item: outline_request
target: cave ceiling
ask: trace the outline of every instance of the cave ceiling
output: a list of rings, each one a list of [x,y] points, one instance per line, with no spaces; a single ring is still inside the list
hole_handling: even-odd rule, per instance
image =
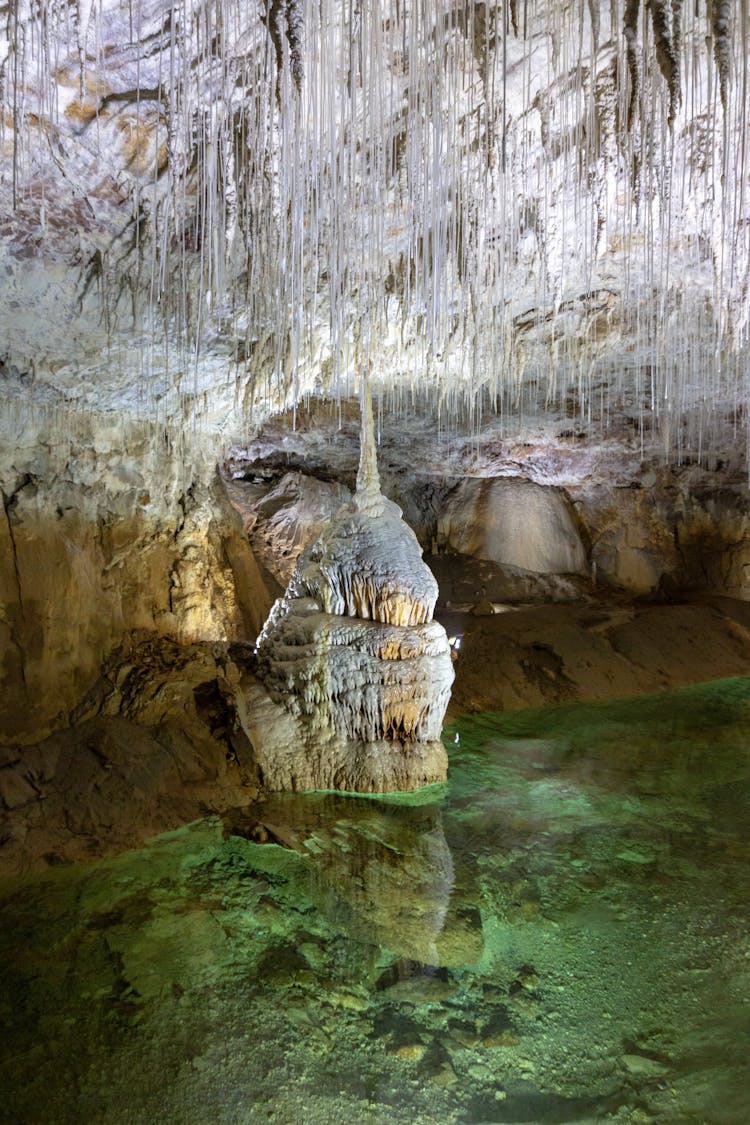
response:
[[[422,403],[445,419],[551,411],[604,430],[616,415],[672,444],[698,445],[727,420],[735,427],[748,396],[750,245],[747,2],[635,0],[474,4],[428,0],[267,0],[12,2],[4,6],[0,50],[0,371],[6,397],[205,424],[230,436],[314,393],[342,398],[353,393],[365,369],[386,408],[406,412]]]

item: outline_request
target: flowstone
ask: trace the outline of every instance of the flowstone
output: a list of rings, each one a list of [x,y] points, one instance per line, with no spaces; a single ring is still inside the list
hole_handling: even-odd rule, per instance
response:
[[[344,504],[314,544],[302,553],[285,595],[275,603],[257,643],[257,669],[261,683],[244,684],[242,722],[254,745],[264,785],[271,790],[337,789],[366,792],[409,790],[446,779],[447,757],[439,736],[454,676],[446,630],[432,619],[438,590],[413,531],[403,522],[401,510],[381,494],[376,462],[371,405],[365,390],[362,423],[362,449],[356,492],[351,502]]]

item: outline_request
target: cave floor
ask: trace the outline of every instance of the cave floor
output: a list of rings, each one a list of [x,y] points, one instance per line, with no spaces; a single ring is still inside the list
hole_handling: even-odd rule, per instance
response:
[[[112,858],[4,880],[0,886],[0,1010],[3,1026],[1,1121],[24,1123],[330,1125],[341,1123],[642,1122],[744,1125],[750,1118],[746,1060],[750,1046],[750,816],[750,678],[736,678],[651,696],[459,718],[446,735],[453,756],[449,783],[418,795],[371,798],[335,794],[285,795],[193,823]]]

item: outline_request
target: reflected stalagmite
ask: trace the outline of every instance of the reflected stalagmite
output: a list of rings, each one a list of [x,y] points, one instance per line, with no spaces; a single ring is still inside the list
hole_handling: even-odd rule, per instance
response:
[[[225,834],[288,849],[301,858],[297,873],[300,886],[339,925],[345,918],[348,932],[367,942],[376,941],[396,953],[430,967],[478,962],[483,952],[482,926],[478,913],[467,926],[466,911],[452,902],[455,876],[452,856],[443,829],[440,803],[403,807],[376,800],[340,794],[301,795],[281,794],[267,798],[256,810],[239,810],[224,817]],[[248,856],[259,870],[276,870],[278,857],[252,845]]]

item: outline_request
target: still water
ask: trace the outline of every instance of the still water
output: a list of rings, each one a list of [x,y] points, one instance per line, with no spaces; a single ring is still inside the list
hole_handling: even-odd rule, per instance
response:
[[[453,756],[450,782],[417,795],[385,799],[326,794],[276,796],[248,811],[199,821],[112,860],[62,868],[0,885],[0,1019],[3,1024],[0,1120],[14,1124],[141,1125],[393,1123],[640,1122],[746,1125],[750,1118],[750,679],[736,679],[645,698],[466,718],[445,734]]]

